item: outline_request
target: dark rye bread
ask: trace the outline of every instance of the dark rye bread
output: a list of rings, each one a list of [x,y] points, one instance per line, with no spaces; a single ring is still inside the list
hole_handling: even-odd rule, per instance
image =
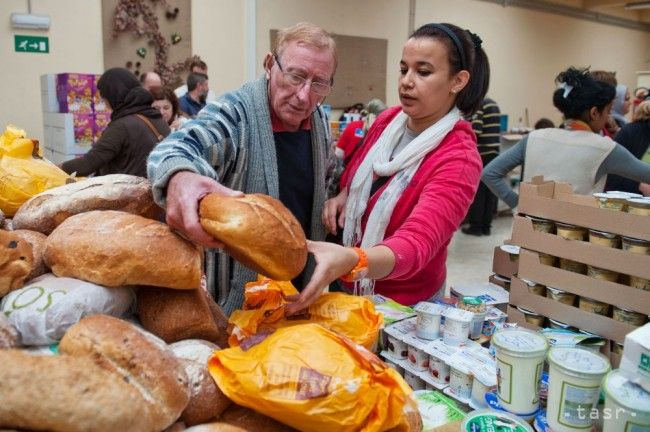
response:
[[[153,199],[150,182],[146,178],[122,174],[109,175],[94,177],[47,190],[31,198],[20,207],[13,219],[14,229],[27,229],[40,232],[47,235],[66,219],[73,215],[94,210],[116,210],[152,218],[157,209]]]

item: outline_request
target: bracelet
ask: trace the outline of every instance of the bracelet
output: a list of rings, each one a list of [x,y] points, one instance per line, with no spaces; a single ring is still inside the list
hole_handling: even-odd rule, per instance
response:
[[[340,277],[341,280],[345,282],[354,282],[364,278],[368,273],[368,258],[366,253],[362,249],[357,247],[352,248],[357,254],[359,259],[357,263],[353,269],[347,274]]]

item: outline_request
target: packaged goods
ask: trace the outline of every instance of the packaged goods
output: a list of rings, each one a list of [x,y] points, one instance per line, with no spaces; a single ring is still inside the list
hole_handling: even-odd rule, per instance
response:
[[[546,296],[546,287],[543,285],[539,283],[532,281],[524,279],[521,280],[527,285],[528,289],[529,292],[533,294],[542,296]]]
[[[493,276],[500,286],[501,286],[507,291],[511,290],[510,289],[511,283],[511,279],[497,274]]]
[[[516,328],[500,330],[493,335],[492,344],[496,352],[497,374],[497,389],[499,401],[504,408],[510,412],[526,416],[533,414],[539,407],[539,384],[544,363],[544,358],[549,345],[546,338],[540,334],[529,330]]]
[[[449,388],[451,393],[461,399],[468,399],[471,397],[473,377],[469,370],[461,365],[452,365],[450,367],[450,375]]]
[[[521,312],[522,312],[527,323],[532,324],[539,327],[543,327],[544,325],[545,317],[532,311],[517,306],[516,308]]]
[[[555,233],[555,222],[545,219],[526,215],[526,217],[532,221],[534,231],[538,231],[553,234]]]
[[[643,388],[633,383],[627,379],[617,370],[613,370],[608,373],[603,382],[603,390],[605,394],[605,400],[603,432],[637,431],[650,430],[650,393],[646,392]]]
[[[470,333],[469,337],[472,339],[477,339],[481,336],[483,325],[486,315],[486,305],[479,297],[463,297],[458,304],[458,308],[472,313],[473,315],[470,327]]]
[[[484,322],[482,331],[483,335],[487,336],[491,336],[497,328],[505,323],[507,318],[507,314],[497,308],[493,306],[488,306],[486,310],[486,317]]]
[[[383,315],[385,325],[389,325],[397,321],[398,321],[415,316],[415,312],[413,308],[408,306],[402,305],[387,297],[378,294],[374,294],[370,298],[375,306],[375,310]]]
[[[29,242],[28,242],[12,232],[0,230],[0,297],[14,290],[21,288],[28,280],[29,275],[32,273],[34,265],[33,253],[33,249]]]
[[[645,323],[647,319],[647,315],[637,312],[621,308],[614,306],[612,315],[614,320],[627,323],[636,326],[641,326]]]
[[[644,388],[646,391],[650,392],[650,324],[647,324],[642,327],[636,329],[626,335],[623,354],[620,364],[620,372],[628,379]]]
[[[619,273],[609,270],[589,265],[587,267],[587,276],[597,279],[602,280],[613,282],[617,282],[619,278]]]
[[[552,430],[558,432],[572,432],[590,428],[593,422],[593,417],[589,414],[596,408],[598,401],[601,381],[610,368],[609,360],[601,355],[582,348],[554,347],[549,350],[548,356],[549,368],[549,384],[547,410],[547,421]]]
[[[456,309],[448,309],[443,312],[443,316],[445,317],[445,326],[443,332],[443,340],[446,345],[458,346],[466,342],[468,339],[470,329],[470,325],[473,317],[472,313],[464,310]]]
[[[538,254],[540,263],[544,265],[551,266],[555,266],[557,259],[558,258],[554,256],[546,253],[541,253],[541,252]]]
[[[629,198],[626,200],[627,208],[627,212],[633,214],[644,216],[650,216],[650,199],[646,198]]]
[[[427,370],[429,361],[429,355],[424,351],[408,344],[408,358],[409,362],[414,369],[420,371]]]
[[[629,252],[647,255],[650,255],[650,242],[648,241],[633,238],[629,237],[622,237],[622,249]]]
[[[428,369],[431,376],[433,377],[434,381],[440,384],[448,384],[450,381],[450,366],[442,359],[434,355],[430,355],[429,360],[429,364]]]
[[[650,291],[650,280],[630,275],[629,278],[629,286],[647,291]]]
[[[440,426],[462,420],[465,416],[464,412],[460,410],[454,401],[437,391],[415,391],[414,395],[417,402],[419,411],[422,417],[423,427],[423,432],[433,432],[434,429]]]
[[[547,286],[546,297],[554,300],[564,304],[572,306],[575,302],[576,298],[576,295],[571,293]]]
[[[12,292],[2,299],[0,308],[9,321],[20,333],[23,345],[45,345],[57,342],[61,339],[70,326],[74,325],[85,316],[97,314],[107,314],[121,317],[132,309],[135,297],[130,287],[108,288],[72,278],[60,278],[48,273],[31,281],[27,286]]]
[[[606,193],[594,193],[593,196],[597,199],[599,207],[605,209],[616,211],[626,211],[627,206],[626,203],[628,195],[624,193],[604,192]]]
[[[64,113],[72,112],[89,113],[93,111],[93,100],[92,95],[95,78],[93,74],[71,73],[62,73],[56,75],[56,86],[57,98],[59,102],[59,112]]]
[[[486,393],[493,391],[494,387],[484,384],[479,378],[475,377],[472,381],[471,400],[472,405],[480,407],[487,408],[488,407],[485,397]]]
[[[370,352],[347,339],[316,324],[306,324],[287,328],[279,329],[269,335],[258,334],[238,347],[217,351],[209,362],[209,370],[222,391],[237,404],[247,406],[302,431],[343,430],[385,430],[400,426],[405,431],[412,430],[405,415],[408,410],[416,409],[409,387],[396,371],[386,365]]]
[[[419,302],[414,309],[417,315],[416,328],[416,336],[423,339],[432,340],[438,338],[440,335],[440,326],[442,313],[446,309],[442,306],[437,304],[425,302]]]
[[[524,420],[512,414],[503,411],[499,411],[488,409],[482,409],[468,413],[461,425],[461,432],[485,432],[500,431],[523,432],[533,432],[532,427]]]
[[[595,244],[602,246],[614,248],[620,248],[621,242],[621,237],[615,234],[605,232],[592,229],[589,229],[589,242]]]
[[[552,319],[549,318],[549,327],[552,329],[570,331],[572,331],[570,332],[578,330],[576,328],[565,323]]]
[[[451,294],[458,298],[456,301],[457,304],[459,298],[466,297],[478,297],[488,306],[494,306],[498,307],[508,303],[509,295],[507,291],[503,287],[493,283],[484,283],[486,284],[481,284],[451,287]],[[498,275],[493,275],[493,277],[503,281],[509,288],[510,278],[504,278]]]
[[[587,265],[576,261],[564,258],[559,258],[559,266],[561,269],[576,273],[583,274],[587,274]]]
[[[202,227],[217,240],[225,244],[224,250],[235,259],[247,267],[272,279],[282,281],[292,280],[302,271],[307,261],[307,250],[305,234],[300,224],[290,211],[279,201],[269,196],[261,194],[251,194],[240,197],[229,197],[214,193],[208,195],[201,200],[199,212]]]
[[[609,315],[610,305],[590,298],[584,297],[579,297],[579,308],[588,312],[600,315],[607,316]]]
[[[616,354],[622,355],[624,352],[624,345],[620,343],[612,341],[612,351]]]
[[[404,359],[408,358],[408,347],[406,343],[392,336],[388,336],[388,348],[387,346],[388,351],[394,358],[399,359]]]
[[[513,261],[518,261],[520,249],[519,246],[506,244],[500,246],[500,249],[509,254],[510,260]]]
[[[582,241],[586,240],[587,236],[587,229],[573,225],[564,223],[556,222],[557,235],[566,239],[571,240],[575,240]]]
[[[406,370],[404,373],[404,379],[407,384],[414,390],[426,390],[426,384],[424,380],[414,373],[410,371]]]

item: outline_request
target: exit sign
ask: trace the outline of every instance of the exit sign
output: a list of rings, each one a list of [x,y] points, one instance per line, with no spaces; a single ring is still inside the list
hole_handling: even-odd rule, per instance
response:
[[[40,36],[14,35],[15,43],[15,52],[40,53],[49,53],[49,38]]]

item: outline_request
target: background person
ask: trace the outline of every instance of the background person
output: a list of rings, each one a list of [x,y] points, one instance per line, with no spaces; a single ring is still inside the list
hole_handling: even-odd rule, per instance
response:
[[[191,73],[188,77],[187,81],[188,91],[186,94],[179,98],[179,105],[180,111],[189,117],[194,118],[206,105],[206,100],[209,87],[207,75],[200,73]]]
[[[174,92],[169,87],[154,87],[149,90],[154,99],[152,106],[160,111],[163,118],[167,123],[172,131],[179,129],[181,125],[190,120],[182,115],[179,106],[179,102]]]

